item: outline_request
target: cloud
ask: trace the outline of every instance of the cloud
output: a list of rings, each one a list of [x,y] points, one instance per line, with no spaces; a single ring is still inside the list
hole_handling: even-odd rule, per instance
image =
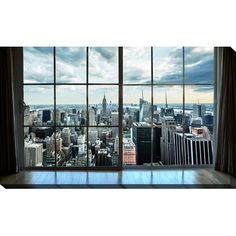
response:
[[[56,49],[56,70],[57,82],[65,83],[86,82],[86,47],[61,47]],[[118,83],[118,49],[114,47],[103,48],[101,47],[93,47],[89,49],[89,82],[106,83]],[[24,83],[53,83],[53,52],[52,48],[43,48],[38,47],[34,48],[24,48]],[[154,48],[154,82],[164,84],[182,84],[182,64],[183,66],[182,48],[173,47],[169,48],[159,47],[161,48]],[[213,48],[205,48],[187,47],[185,50],[185,61],[186,83],[213,83]],[[124,47],[124,83],[143,84],[150,84],[151,80],[151,52],[150,47],[135,48],[129,47]],[[116,96],[111,94],[112,87],[106,88],[101,88],[94,89],[93,100],[101,102],[104,92],[109,96],[108,100],[116,100]],[[194,91],[203,93],[212,90],[212,87],[206,87],[193,88]],[[62,97],[69,96],[70,92],[63,93],[62,89]],[[30,91],[31,95],[33,95],[34,91]],[[66,91],[72,91],[70,88]]]
[[[214,70],[213,67],[213,60],[209,59],[203,58],[200,62],[191,67],[187,67],[186,70],[186,83],[205,83],[205,84],[214,82],[213,81]]]
[[[79,63],[85,64],[86,56],[86,48],[84,47],[57,47],[56,50],[56,60],[59,61],[66,63],[64,64],[69,64],[76,65],[81,64]]]
[[[146,47],[139,48],[135,47],[124,47],[124,54],[123,63],[124,71],[123,69],[124,74],[123,79],[124,77],[124,83],[130,84],[132,83],[137,84],[144,84],[151,83],[151,49]]]
[[[213,83],[213,48],[201,48],[185,47],[185,71],[186,83]],[[182,55],[182,48],[176,48],[172,50],[162,58],[159,55],[158,61],[160,62],[155,64],[155,60],[154,63],[155,67],[154,68],[154,82],[158,83],[169,84],[173,83],[174,84],[182,84],[182,68],[183,64]]]
[[[213,92],[214,88],[213,90],[213,86],[209,86],[205,85],[204,86],[202,85],[198,86],[198,85],[193,87],[191,87],[194,92],[203,93],[209,92]]]
[[[118,49],[114,47],[105,48],[91,47],[89,51],[89,82],[96,83],[118,83]]]
[[[93,47],[92,50],[94,50],[98,53],[105,59],[109,61],[112,61],[115,57],[116,59],[116,56],[118,49],[113,47]]]
[[[53,81],[53,57],[52,48],[31,48],[27,47],[25,48],[24,49],[24,82],[27,83],[52,83]]]

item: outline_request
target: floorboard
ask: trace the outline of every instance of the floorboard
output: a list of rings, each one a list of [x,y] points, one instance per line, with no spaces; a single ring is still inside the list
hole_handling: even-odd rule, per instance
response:
[[[216,171],[212,168],[192,168],[188,169],[184,168],[183,169],[177,168],[179,169],[164,169],[146,170],[129,169],[121,171],[67,171],[62,170],[56,171],[44,171],[46,170],[38,171],[22,171],[18,174],[6,176],[0,176],[0,184],[7,188],[236,188],[236,178],[226,174]]]

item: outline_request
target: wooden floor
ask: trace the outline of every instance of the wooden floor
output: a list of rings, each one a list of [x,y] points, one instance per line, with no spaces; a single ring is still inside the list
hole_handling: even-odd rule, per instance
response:
[[[216,171],[211,168],[194,168],[184,169],[177,168],[179,169],[166,169],[144,170],[137,170],[129,169],[121,171],[44,171],[46,170],[38,171],[22,171],[18,174],[6,176],[0,176],[0,184],[7,188],[97,188],[95,187],[102,188],[236,188],[236,178],[226,174]]]

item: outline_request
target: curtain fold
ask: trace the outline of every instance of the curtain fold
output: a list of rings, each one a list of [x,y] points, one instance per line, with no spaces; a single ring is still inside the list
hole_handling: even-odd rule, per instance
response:
[[[216,114],[216,125],[217,129],[216,136],[216,156],[215,169],[236,176],[236,137],[235,133],[236,129],[236,79],[236,54],[232,48],[228,47],[223,47],[225,48],[218,49],[218,57],[215,57],[219,60],[215,63],[217,63],[218,69],[216,77],[219,77],[216,81],[217,83],[215,92],[217,93],[216,97],[217,101]]]
[[[23,116],[20,110],[21,109],[18,103],[20,98],[22,95],[21,91],[23,74],[23,59],[22,48],[1,47],[0,50],[0,122],[1,126],[0,131],[0,174],[6,174],[17,173],[21,167],[19,159],[23,158],[22,149],[24,147],[19,147],[22,145],[21,134],[21,128],[22,122],[19,120],[23,120]]]

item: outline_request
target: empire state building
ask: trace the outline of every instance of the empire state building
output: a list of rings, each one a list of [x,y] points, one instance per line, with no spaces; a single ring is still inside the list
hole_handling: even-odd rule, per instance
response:
[[[107,103],[106,98],[104,93],[104,97],[102,101],[102,116],[106,116],[107,114]]]

